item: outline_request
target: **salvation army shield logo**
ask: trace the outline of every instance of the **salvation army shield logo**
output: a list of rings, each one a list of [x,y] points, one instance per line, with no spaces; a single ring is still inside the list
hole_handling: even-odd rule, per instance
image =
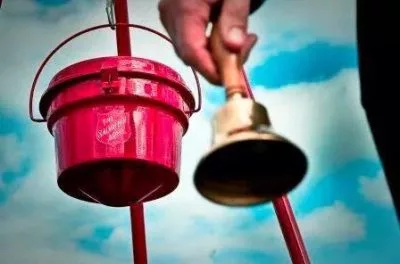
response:
[[[128,141],[131,135],[131,128],[129,122],[129,113],[125,112],[124,109],[118,108],[120,109],[113,109],[110,111],[103,113],[97,113],[96,137],[98,141],[106,145],[115,146],[119,144],[122,144]]]

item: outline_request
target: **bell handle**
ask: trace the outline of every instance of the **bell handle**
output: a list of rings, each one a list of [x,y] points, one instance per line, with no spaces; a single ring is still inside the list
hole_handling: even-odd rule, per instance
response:
[[[220,27],[220,23],[218,22],[213,25],[210,38],[210,46],[211,52],[217,66],[218,71],[221,76],[222,84],[226,90],[226,94],[227,98],[231,98],[234,94],[246,95],[245,86],[242,79],[242,65],[243,63],[240,54],[235,53],[227,49],[223,44]]]

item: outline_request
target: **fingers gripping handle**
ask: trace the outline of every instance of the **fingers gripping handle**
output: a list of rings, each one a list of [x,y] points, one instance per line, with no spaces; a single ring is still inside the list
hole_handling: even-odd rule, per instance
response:
[[[219,21],[213,25],[213,26],[210,38],[211,51],[217,65],[218,70],[221,76],[223,86],[225,87],[226,93],[226,97],[229,98],[236,94],[246,95],[245,86],[243,82],[242,75],[242,64],[241,56],[228,50],[224,47],[223,42],[221,35]]]
[[[172,44],[173,44],[171,40],[165,35],[155,30],[148,27],[136,24],[130,24],[119,23],[115,24],[104,24],[88,28],[78,32],[72,35],[63,41],[54,49],[53,49],[41,64],[34,78],[33,82],[31,86],[29,98],[29,115],[31,120],[35,122],[46,122],[47,119],[35,118],[33,114],[33,99],[36,86],[41,73],[48,62],[55,54],[57,52],[64,46],[72,40],[86,33],[100,29],[113,27],[120,26],[127,26],[130,28],[134,28],[143,30],[154,34],[162,38]],[[202,104],[202,97],[200,83],[198,75],[195,70],[191,67],[195,80],[197,89],[198,97],[198,102],[196,108],[190,113],[195,113],[200,111]]]

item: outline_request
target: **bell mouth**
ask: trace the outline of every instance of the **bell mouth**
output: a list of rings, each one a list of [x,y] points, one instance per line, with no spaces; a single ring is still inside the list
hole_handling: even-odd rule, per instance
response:
[[[307,159],[304,153],[297,147],[293,144],[281,138],[274,139],[254,139],[242,140],[223,145],[213,150],[201,160],[195,172],[194,181],[195,186],[201,195],[211,201],[222,205],[231,206],[251,206],[269,202],[286,194],[293,190],[303,179],[307,171]]]

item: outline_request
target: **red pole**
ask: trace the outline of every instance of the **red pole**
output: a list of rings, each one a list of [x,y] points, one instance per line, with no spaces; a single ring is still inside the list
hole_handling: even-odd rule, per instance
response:
[[[132,240],[133,246],[133,258],[135,264],[147,264],[147,260],[146,239],[145,231],[144,212],[143,204],[136,205],[132,205],[130,208],[131,220]],[[130,37],[129,27],[123,26],[116,26],[116,35],[118,54],[120,56],[131,56],[131,52]],[[129,23],[128,7],[127,0],[115,0],[115,15],[116,23]]]
[[[116,35],[118,54],[120,56],[131,56],[131,52],[130,35],[129,27],[125,26],[117,26],[116,29]],[[116,23],[120,23],[129,24],[128,6],[127,1],[128,0],[115,0],[115,15]]]
[[[286,195],[273,201],[274,209],[276,213],[277,217],[279,223],[293,264],[310,264],[310,260],[297,223],[296,219],[289,201]],[[242,76],[245,82],[249,98],[255,99],[251,89],[250,84],[248,80],[244,70],[242,70]]]
[[[293,264],[310,264],[310,260],[304,243],[299,229],[297,224],[296,219],[287,196],[282,197],[277,199],[273,202],[274,207],[281,229],[283,235],[291,258]]]

